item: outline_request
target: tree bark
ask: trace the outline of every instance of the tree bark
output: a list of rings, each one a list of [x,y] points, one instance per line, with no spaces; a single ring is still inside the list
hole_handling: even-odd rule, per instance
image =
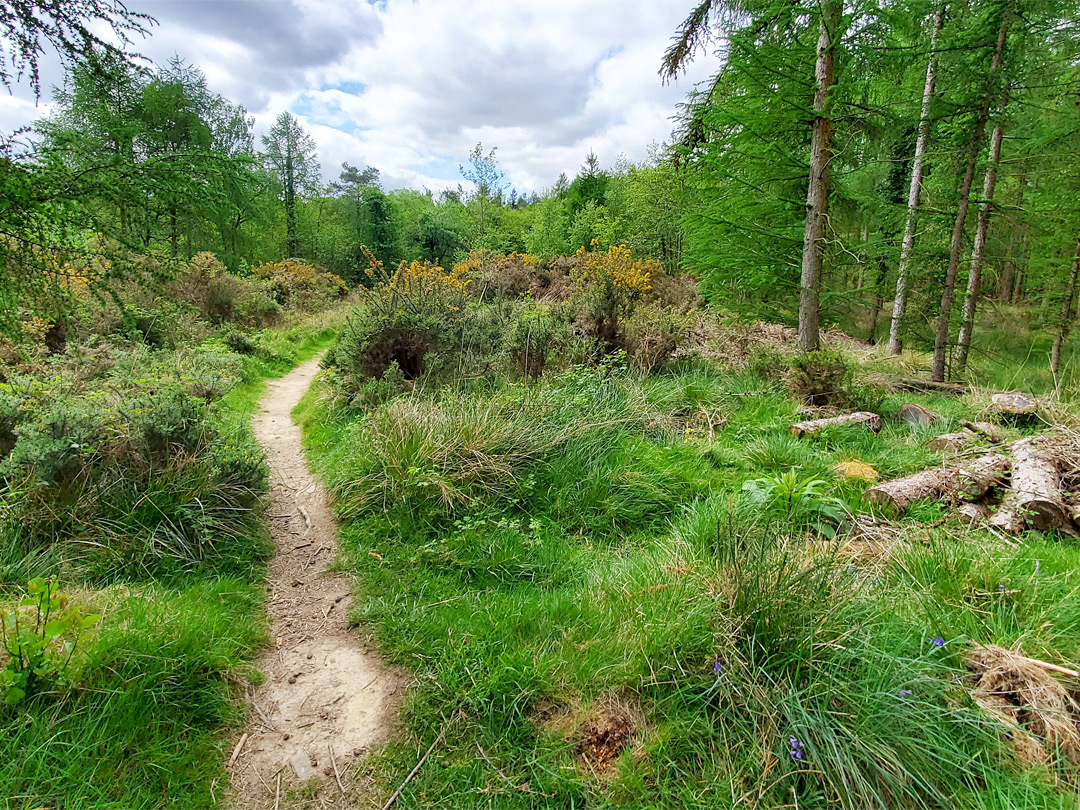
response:
[[[1052,348],[1051,361],[1051,370],[1056,379],[1060,370],[1061,350],[1062,345],[1070,330],[1074,315],[1073,306],[1080,267],[1080,233],[1078,233],[1076,246],[1074,252],[1070,275],[1063,304],[1061,317],[1057,334]],[[1061,384],[1060,379],[1056,385],[1060,389]]]
[[[958,348],[955,360],[956,370],[961,373],[965,370],[969,352],[980,290],[983,259],[992,209],[1003,136],[1003,123],[999,121],[994,128],[991,138],[989,161],[984,179],[983,198],[980,204],[975,239],[973,247],[966,296],[963,309],[963,318],[958,339]]]
[[[943,3],[935,18],[931,41],[918,134],[909,190],[907,218],[902,245],[889,339],[889,352],[896,355],[902,352],[901,326],[906,309],[908,276],[910,271],[910,261],[915,239],[918,206],[920,201],[924,157],[930,134],[930,108],[934,93],[936,69],[935,49],[945,16],[945,4]]]
[[[827,427],[851,424],[862,424],[875,433],[882,429],[881,417],[877,414],[869,412],[857,412],[838,416],[796,423],[791,425],[790,430],[795,436],[800,437],[804,435],[816,433]]]
[[[863,500],[904,513],[913,501],[933,498],[953,500],[979,498],[993,487],[1001,483],[1009,467],[1009,460],[1004,455],[993,453],[977,459],[961,467],[934,468],[909,476],[880,484],[870,488],[863,495]]]
[[[1018,513],[1025,524],[1040,531],[1064,527],[1068,521],[1068,513],[1060,488],[1060,475],[1052,456],[1036,438],[1027,438],[1016,442],[1012,447],[1013,470],[1012,485]]]
[[[831,118],[830,99],[835,83],[835,55],[842,15],[842,0],[826,0],[822,7],[822,16],[815,71],[816,81],[807,203],[807,211],[802,262],[799,316],[799,347],[806,352],[820,349],[820,308],[819,295],[824,253],[825,231],[828,213]]]
[[[943,288],[937,333],[935,340],[931,379],[935,381],[944,381],[951,314],[967,216],[970,203],[970,194],[979,153],[989,115],[993,92],[992,84],[1001,64],[1010,19],[1007,14],[1002,19],[983,99],[973,134],[968,146],[967,165],[959,190],[959,199],[950,248],[950,256]]]

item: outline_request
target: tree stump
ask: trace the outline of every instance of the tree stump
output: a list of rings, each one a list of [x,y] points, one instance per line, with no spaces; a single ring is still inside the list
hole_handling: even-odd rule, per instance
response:
[[[939,420],[939,416],[928,409],[915,403],[904,403],[898,410],[898,418],[905,423],[915,426],[928,426]]]
[[[828,427],[851,424],[862,424],[873,432],[879,432],[882,428],[881,417],[877,414],[869,412],[855,412],[832,417],[807,421],[791,424],[790,431],[797,437],[816,433]]]
[[[1035,399],[1016,392],[1007,392],[992,395],[992,408],[996,413],[1016,419],[1030,419],[1038,410],[1038,404]]]

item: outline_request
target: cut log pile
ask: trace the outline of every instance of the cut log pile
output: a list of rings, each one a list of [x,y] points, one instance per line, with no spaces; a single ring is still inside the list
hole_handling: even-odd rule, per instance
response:
[[[1006,532],[1015,533],[1026,529],[1075,531],[1074,516],[1063,491],[1061,447],[1047,435],[1020,439],[1011,446],[1008,456],[993,451],[960,465],[940,467],[882,483],[868,489],[863,497],[866,502],[883,507],[896,514],[902,514],[915,501],[929,499],[943,500],[958,505],[958,513],[973,525],[985,521]],[[1001,500],[995,511],[992,505],[999,495]]]
[[[1065,492],[1073,487],[1063,481],[1063,472],[1080,485],[1080,435],[1071,442],[1062,442],[1062,437],[1047,434],[1014,441],[1007,453],[989,450],[978,456],[875,485],[864,491],[863,501],[897,515],[905,512],[915,501],[932,499],[955,504],[958,514],[972,525],[987,523],[1012,534],[1029,528],[1040,531],[1060,530],[1076,534],[1080,524],[1080,504],[1072,506]],[[962,431],[941,434],[925,441],[929,449],[971,456],[970,446],[981,441],[997,445],[1005,438],[1000,427],[994,423],[960,420]],[[863,411],[793,423],[789,430],[798,437],[815,434],[831,426],[860,425],[876,433],[883,429],[880,415]],[[1040,410],[1037,400],[1013,391],[992,396],[992,409],[999,419],[1018,421],[1032,418]],[[898,419],[914,427],[927,427],[944,420],[939,415],[916,403],[905,403],[898,411]],[[946,386],[913,380],[902,380],[903,387],[962,393],[963,386]]]
[[[928,469],[913,475],[879,484],[867,490],[862,497],[869,503],[887,507],[899,514],[905,512],[914,501],[926,499],[942,499],[950,501],[976,500],[1002,483],[1009,469],[1009,459],[1000,454],[991,453],[961,466]]]

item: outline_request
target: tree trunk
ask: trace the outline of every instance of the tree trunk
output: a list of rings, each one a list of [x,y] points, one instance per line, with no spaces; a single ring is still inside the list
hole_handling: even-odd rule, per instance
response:
[[[286,214],[287,248],[288,258],[296,257],[298,253],[298,247],[296,237],[296,216],[295,183],[293,161],[293,148],[292,133],[288,133],[286,144],[284,190],[284,201]]]
[[[1003,124],[999,121],[992,132],[989,161],[984,180],[983,199],[980,204],[975,239],[972,252],[967,291],[963,309],[963,319],[958,340],[958,348],[955,360],[956,370],[961,373],[965,370],[969,352],[981,283],[981,275],[983,259],[992,209],[1003,136]]]
[[[963,243],[964,230],[970,202],[970,192],[974,178],[977,161],[990,110],[993,93],[992,82],[1000,67],[1009,25],[1007,13],[1002,20],[985,92],[973,134],[968,146],[967,164],[959,191],[959,202],[951,241],[949,262],[944,283],[937,332],[935,340],[931,379],[935,381],[945,381],[946,352],[949,340],[949,329],[956,282]]]
[[[999,284],[998,296],[1001,303],[1006,304],[1012,304],[1013,291],[1018,277],[1019,262],[1015,256],[1016,252],[1010,240],[1009,253],[1009,258],[1004,264],[1004,272]],[[1029,163],[1025,162],[1020,172],[1015,207],[1021,219],[1020,231],[1021,253],[1026,239],[1026,222],[1023,218],[1023,208],[1025,195],[1028,184]]]
[[[1080,233],[1078,233],[1077,242],[1073,258],[1069,280],[1066,290],[1058,331],[1052,348],[1051,361],[1051,370],[1056,378],[1060,370],[1061,347],[1070,330],[1073,319],[1073,303],[1075,296],[1078,277],[1080,273]],[[1062,385],[1058,380],[1058,389]]]
[[[1002,481],[1009,467],[1009,461],[1004,455],[992,453],[975,460],[962,467],[934,468],[909,476],[882,483],[867,490],[863,496],[864,500],[880,506],[886,506],[898,513],[903,513],[915,500],[932,499],[958,500],[962,498],[977,499]]]
[[[825,230],[828,213],[829,184],[828,167],[831,156],[829,147],[831,127],[830,97],[836,82],[835,71],[835,54],[842,14],[842,0],[826,0],[822,7],[821,31],[818,42],[815,72],[816,80],[806,221],[802,262],[799,316],[799,346],[804,351],[817,351],[820,347],[820,315],[819,296],[824,252]]]
[[[900,354],[902,350],[901,327],[906,308],[908,275],[910,271],[910,260],[914,243],[918,208],[920,200],[924,157],[930,134],[930,107],[934,92],[936,69],[935,51],[939,33],[944,23],[945,7],[944,2],[935,18],[931,41],[919,128],[909,190],[907,219],[902,245],[889,339],[889,350],[892,355]]]

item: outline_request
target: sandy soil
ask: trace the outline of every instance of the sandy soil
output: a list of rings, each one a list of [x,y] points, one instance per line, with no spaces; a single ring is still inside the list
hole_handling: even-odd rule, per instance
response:
[[[337,525],[322,488],[307,467],[302,451],[300,431],[289,416],[319,370],[317,358],[299,367],[278,381],[271,381],[252,424],[256,436],[266,450],[271,469],[273,538],[277,549],[268,574],[268,607],[273,645],[257,663],[266,680],[247,695],[252,718],[234,761],[230,756],[235,807],[247,810],[294,807],[293,797],[302,792],[307,807],[352,808],[364,797],[364,785],[355,777],[353,764],[370,746],[386,741],[395,729],[403,681],[362,638],[359,630],[348,626],[352,582],[347,575],[326,570],[336,554]]]

